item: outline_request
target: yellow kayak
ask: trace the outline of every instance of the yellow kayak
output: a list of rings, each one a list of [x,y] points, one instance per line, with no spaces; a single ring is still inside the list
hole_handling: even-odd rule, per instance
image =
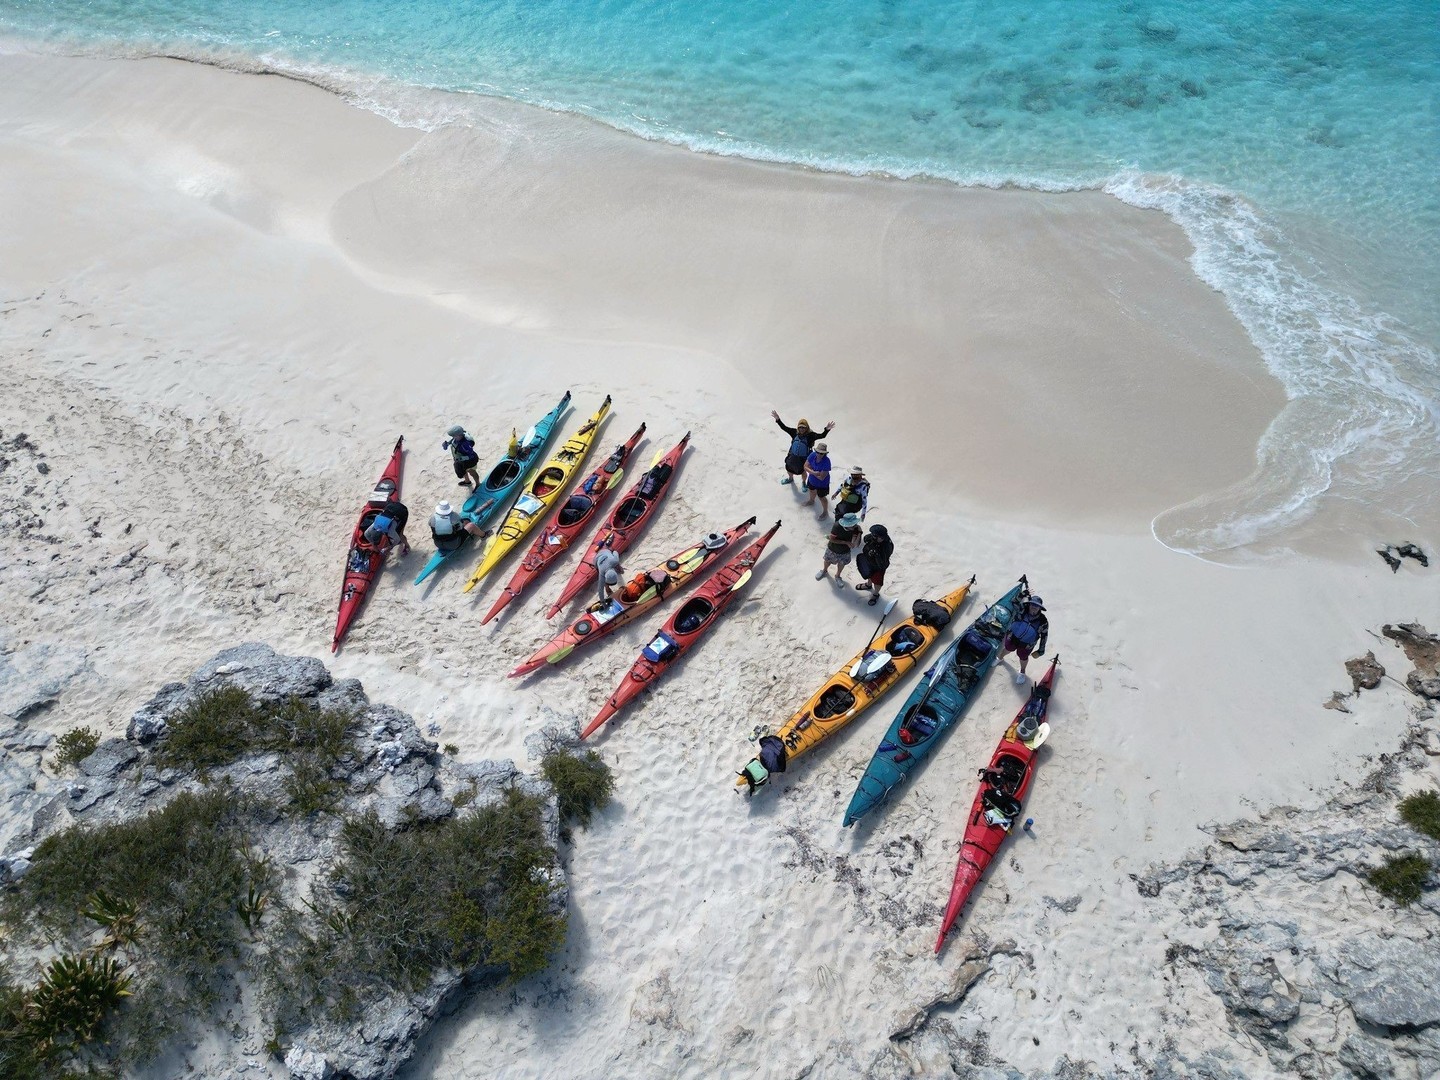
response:
[[[898,683],[935,641],[956,610],[963,604],[975,580],[971,580],[936,601],[916,601],[913,615],[874,640],[837,670],[814,695],[774,733],[759,739],[760,752],[740,773],[734,785],[750,794],[767,782],[772,772],[785,772],[788,764],[844,727]]]
[[[562,496],[571,478],[584,462],[596,437],[600,423],[611,408],[611,399],[609,395],[585,424],[564,443],[533,478],[508,512],[503,522],[487,542],[479,565],[462,591],[469,592],[522,541],[536,524]]]

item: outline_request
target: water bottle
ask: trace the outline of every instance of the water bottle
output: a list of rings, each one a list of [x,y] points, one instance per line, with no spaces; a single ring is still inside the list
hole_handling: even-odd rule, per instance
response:
[[[1034,822],[1034,818],[1027,818],[1024,823],[1023,830],[1027,832],[1031,832]]]

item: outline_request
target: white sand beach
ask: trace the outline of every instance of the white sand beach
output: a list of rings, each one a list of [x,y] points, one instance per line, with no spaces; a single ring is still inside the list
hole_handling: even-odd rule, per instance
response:
[[[1314,806],[1392,747],[1406,722],[1393,686],[1353,703],[1351,714],[1321,708],[1381,622],[1440,619],[1440,577],[1388,570],[1370,551],[1379,543],[1440,537],[1377,535],[1358,508],[1349,548],[1231,567],[1171,552],[1149,534],[1154,515],[1248,476],[1260,436],[1285,399],[1221,297],[1193,276],[1186,239],[1168,219],[1095,193],[1049,194],[846,177],[691,153],[504,101],[481,101],[475,125],[407,130],[303,82],[181,63],[64,58],[0,53],[0,441],[27,434],[49,471],[0,474],[0,648],[16,655],[41,644],[82,652],[84,673],[38,723],[118,731],[154,689],[230,643],[260,639],[282,652],[317,655],[473,757],[525,757],[524,738],[546,722],[588,722],[663,615],[521,683],[504,675],[558,628],[542,618],[578,551],[493,626],[478,627],[512,565],[468,596],[458,571],[416,588],[431,507],[460,493],[440,442],[451,423],[469,427],[487,464],[567,388],[575,393],[567,434],[609,393],[616,402],[596,447],[609,449],[645,420],[644,461],[690,429],[693,446],[665,508],[631,555],[637,569],[746,516],[785,523],[743,599],[679,671],[591,741],[616,773],[616,803],[572,844],[570,935],[549,973],[470,999],[429,1038],[408,1075],[459,1077],[859,1076],[908,1013],[945,990],[974,942],[1013,940],[1023,949],[971,990],[963,1009],[1008,1064],[1043,1070],[1065,1054],[1118,1068],[1172,1040],[1203,1048],[1225,1024],[1215,997],[1164,981],[1161,958],[1184,924],[1157,922],[1130,877],[1201,844],[1199,826],[1278,805]],[[1054,731],[1027,808],[1036,828],[1011,840],[941,958],[930,953],[978,769],[1025,695],[1010,661],[904,795],[848,832],[841,811],[909,683],[748,803],[730,787],[756,726],[776,725],[868,638],[875,613],[862,594],[815,582],[826,525],[779,481],[787,443],[771,411],[836,425],[829,442],[836,466],[864,465],[873,483],[869,521],[885,523],[897,545],[887,590],[902,606],[979,577],[961,625],[1024,574],[1047,602],[1062,671],[1051,710]],[[346,543],[361,501],[402,433],[414,555],[388,568],[338,656],[327,656]],[[1236,1064],[1264,1075],[1261,1052]]]

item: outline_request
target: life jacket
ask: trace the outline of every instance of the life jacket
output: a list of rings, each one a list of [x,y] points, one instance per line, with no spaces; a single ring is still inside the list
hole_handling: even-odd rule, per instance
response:
[[[397,520],[396,516],[391,512],[387,510],[381,510],[371,521],[370,527],[380,533],[386,533]]]
[[[1038,640],[1039,634],[1038,630],[1032,623],[1025,619],[1018,619],[1010,625],[1008,633],[1012,641],[1022,646],[1033,646]]]
[[[790,449],[789,456],[796,457],[807,457],[810,451],[810,446],[803,437],[798,435],[794,437]]]

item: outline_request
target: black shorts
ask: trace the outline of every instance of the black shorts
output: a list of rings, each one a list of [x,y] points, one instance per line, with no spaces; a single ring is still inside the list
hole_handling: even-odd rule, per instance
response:
[[[787,455],[785,462],[785,468],[788,474],[792,476],[802,476],[805,470],[806,456],[797,456]]]
[[[466,476],[467,472],[474,470],[478,467],[479,462],[478,458],[454,459],[453,464],[456,477],[462,479]]]

